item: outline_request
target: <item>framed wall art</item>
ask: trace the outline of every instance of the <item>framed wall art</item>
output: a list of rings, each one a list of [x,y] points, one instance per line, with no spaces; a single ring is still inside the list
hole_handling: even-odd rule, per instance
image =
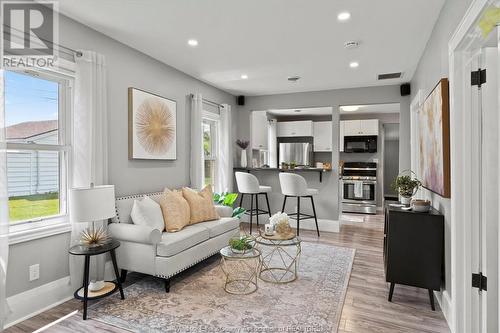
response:
[[[419,165],[421,181],[424,187],[446,198],[450,197],[450,145],[449,110],[449,86],[448,79],[442,78],[426,99],[421,110],[418,114]]]
[[[176,101],[171,100],[158,95],[135,88],[128,88],[129,128],[129,159],[170,160],[176,160],[176,139],[177,135],[176,116]]]

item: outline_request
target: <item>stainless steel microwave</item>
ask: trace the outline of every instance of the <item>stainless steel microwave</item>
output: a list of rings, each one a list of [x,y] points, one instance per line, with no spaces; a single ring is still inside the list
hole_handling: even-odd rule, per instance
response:
[[[377,152],[377,136],[344,136],[344,153],[373,153]]]

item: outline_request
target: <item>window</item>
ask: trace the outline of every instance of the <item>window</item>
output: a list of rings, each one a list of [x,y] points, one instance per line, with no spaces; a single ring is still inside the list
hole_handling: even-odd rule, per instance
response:
[[[204,118],[202,123],[203,137],[204,161],[204,185],[212,185],[212,188],[215,184],[216,171],[217,161],[217,143],[218,121],[214,119]]]
[[[49,218],[65,215],[67,211],[66,200],[68,137],[66,130],[71,127],[66,124],[69,119],[68,105],[69,79],[40,72],[29,72],[25,73],[6,71],[4,76],[5,92],[5,113],[7,152],[7,187],[9,198],[9,217],[11,225],[37,221],[43,222]]]

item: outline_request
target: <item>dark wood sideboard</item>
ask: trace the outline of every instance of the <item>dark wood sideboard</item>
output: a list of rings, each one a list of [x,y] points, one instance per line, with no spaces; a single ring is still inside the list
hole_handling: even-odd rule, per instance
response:
[[[384,264],[386,281],[390,283],[390,288],[388,300],[391,302],[395,284],[400,284],[428,289],[432,310],[435,310],[433,290],[440,290],[443,279],[444,243],[444,216],[434,208],[426,213],[421,213],[410,211],[406,211],[398,207],[391,206],[389,201],[385,206],[384,249]]]

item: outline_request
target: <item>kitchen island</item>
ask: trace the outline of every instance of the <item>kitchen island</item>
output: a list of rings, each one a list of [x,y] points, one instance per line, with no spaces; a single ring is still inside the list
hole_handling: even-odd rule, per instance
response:
[[[309,188],[317,189],[318,193],[314,198],[320,231],[335,232],[339,232],[339,223],[338,219],[339,209],[338,182],[338,175],[336,175],[334,170],[325,170],[321,168],[296,168],[292,169],[268,168],[235,167],[233,172],[247,172],[253,174],[258,178],[260,185],[268,186],[272,186],[272,192],[268,194],[270,202],[271,210],[272,214],[281,211],[284,197],[282,193],[279,178],[279,173],[284,172],[293,172],[301,175],[306,179]],[[314,218],[300,221],[301,229],[315,230]],[[295,201],[290,200],[286,206],[285,212],[290,213],[296,212],[296,205]],[[307,200],[305,201],[300,210],[307,214],[312,213],[312,208]],[[260,225],[267,223],[268,216],[260,215],[259,217]],[[242,206],[249,209],[250,205],[250,200],[245,196]],[[290,223],[295,228],[296,221],[291,218]],[[265,208],[264,201],[258,205]],[[234,179],[234,189],[237,190],[236,182]],[[245,216],[242,220],[247,221],[249,217]]]
[[[254,171],[258,171],[281,172],[295,172],[299,173],[306,172],[314,172],[319,174],[319,181],[322,182],[323,178],[323,174],[328,172],[332,172],[331,168],[330,170],[329,170],[321,168],[317,168],[307,167],[309,168],[297,167],[292,169],[290,168],[286,169],[280,168],[262,167],[256,168],[248,168],[236,167],[235,166],[234,171],[241,171],[250,173],[250,172]]]

